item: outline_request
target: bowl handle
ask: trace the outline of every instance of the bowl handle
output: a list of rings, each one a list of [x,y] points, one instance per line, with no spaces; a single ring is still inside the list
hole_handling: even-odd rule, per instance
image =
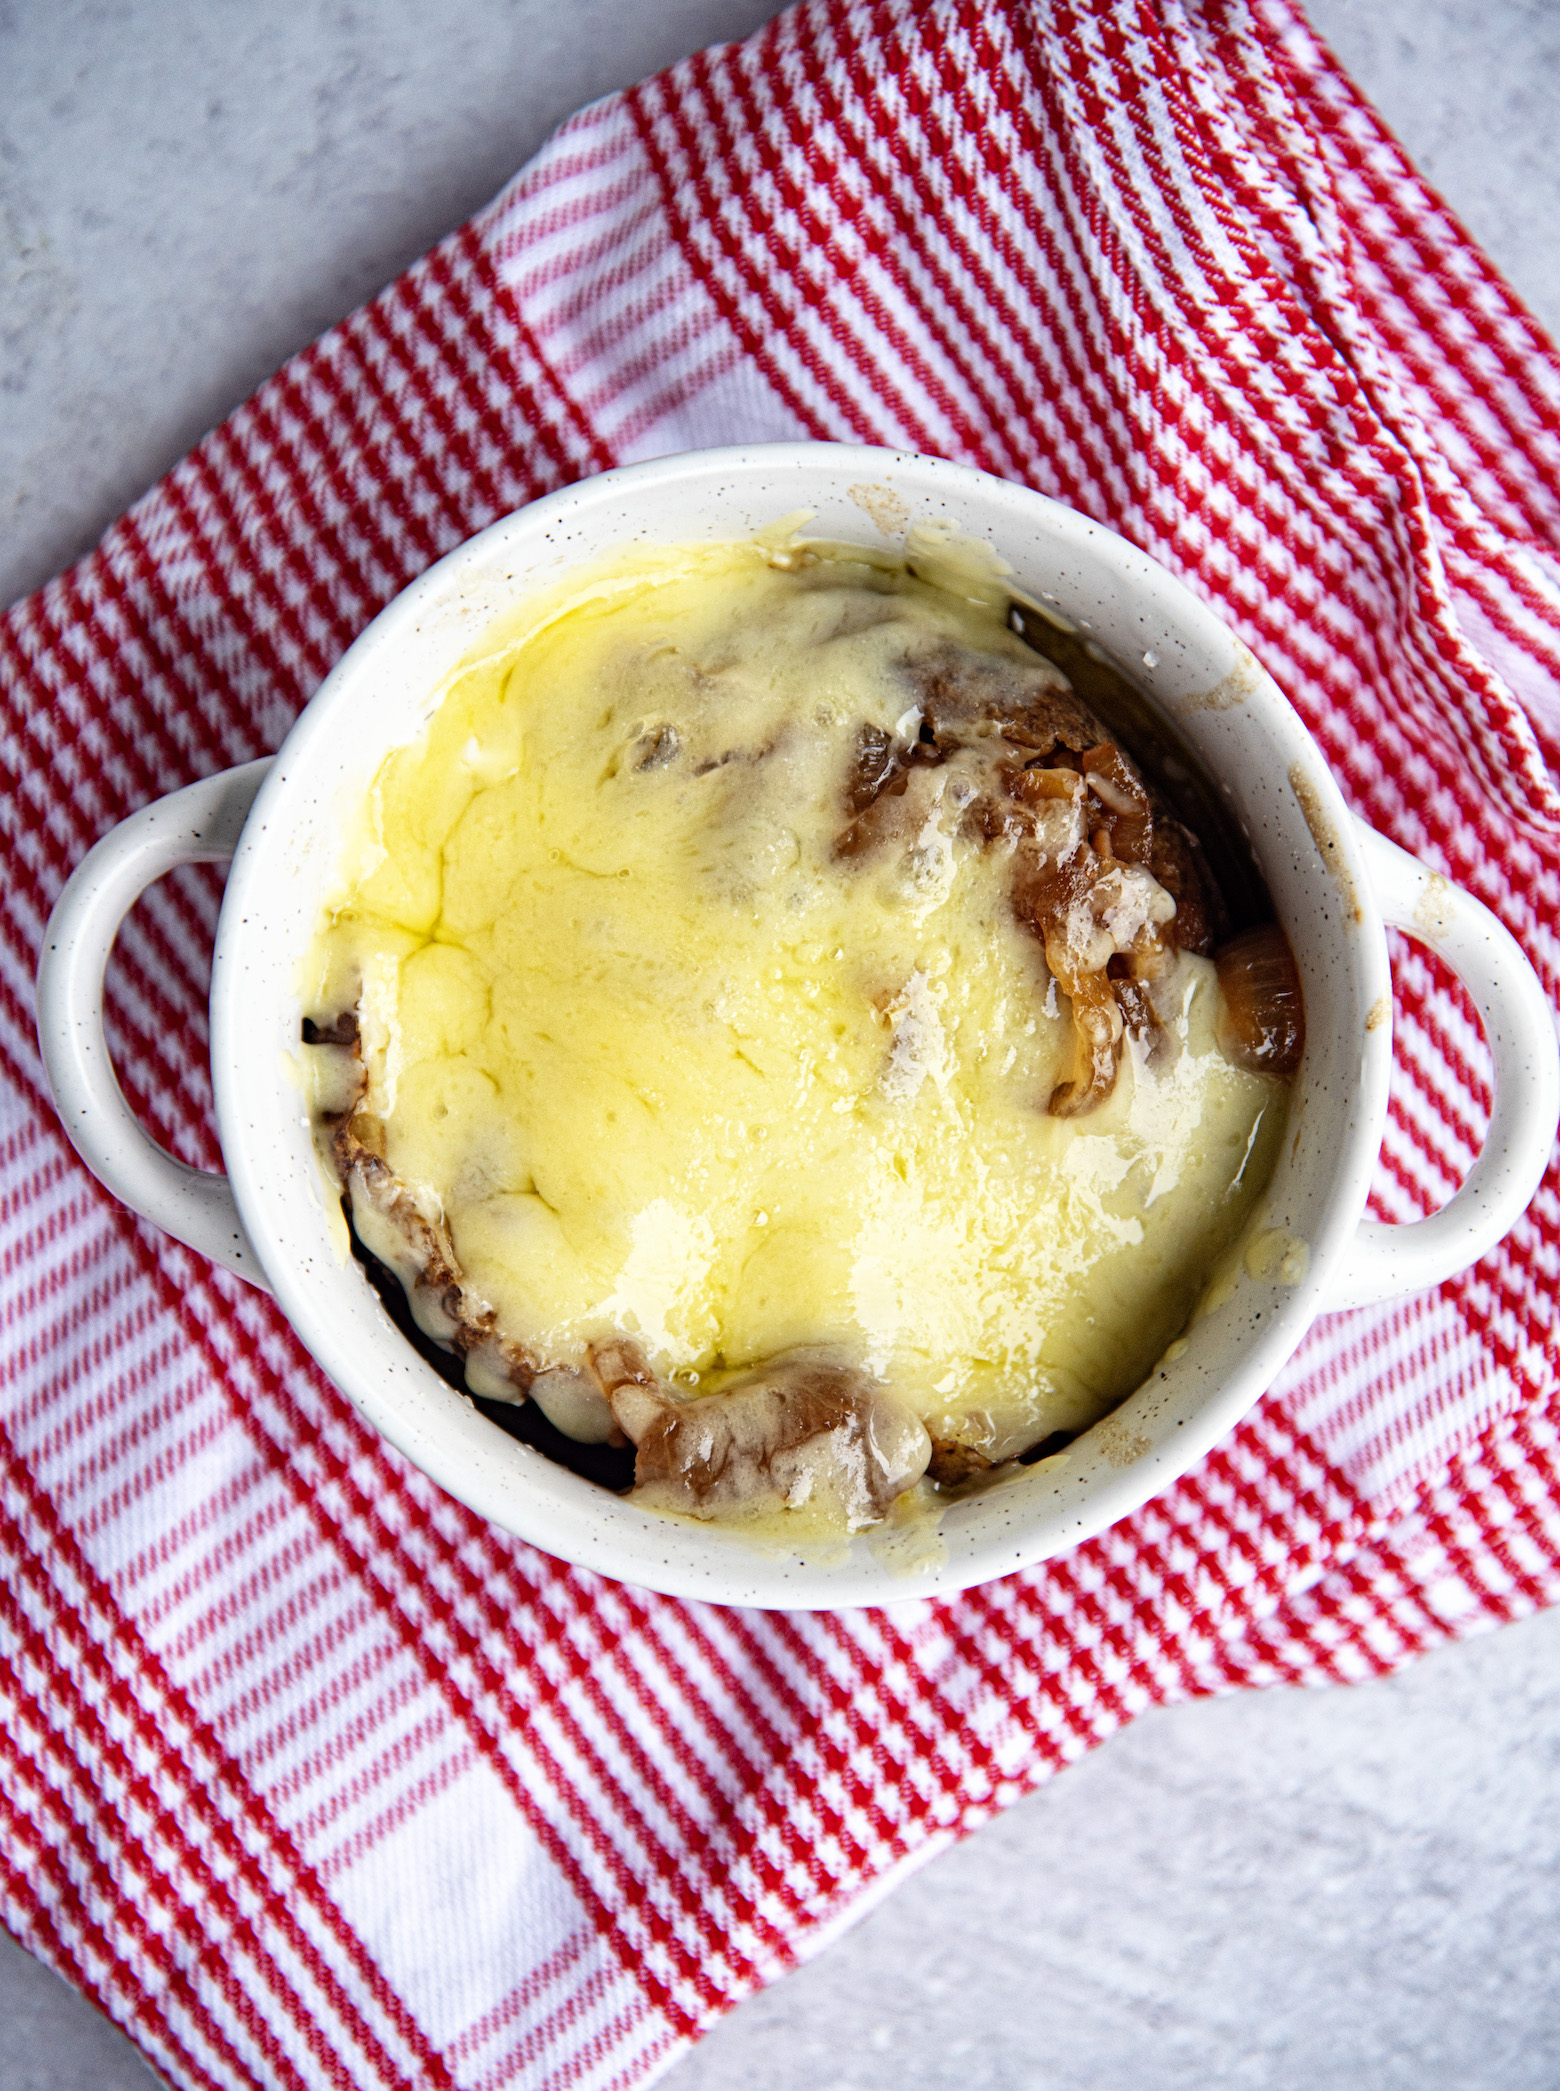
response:
[[[263,1290],[270,1290],[240,1219],[227,1177],[186,1166],[151,1139],[126,1102],[110,1059],[101,1011],[106,965],[122,920],[146,888],[177,865],[231,860],[246,816],[271,763],[264,758],[207,778],[147,806],[118,825],[89,852],[61,892],[46,929],[37,982],[38,1036],[49,1083],[63,1127],[90,1170],[123,1203],[179,1240]]]
[[[1459,978],[1479,1013],[1494,1063],[1494,1106],[1483,1148],[1464,1184],[1440,1213],[1403,1225],[1361,1221],[1341,1274],[1325,1298],[1327,1310],[1375,1304],[1435,1286],[1479,1259],[1505,1236],[1528,1205],[1548,1165],[1560,1116],[1560,1055],[1551,1005],[1528,960],[1511,935],[1480,902],[1359,822],[1368,874],[1384,920],[1430,944]]]

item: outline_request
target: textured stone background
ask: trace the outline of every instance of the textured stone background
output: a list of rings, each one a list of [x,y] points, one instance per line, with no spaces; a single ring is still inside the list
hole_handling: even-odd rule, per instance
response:
[[[821,1959],[737,2012],[667,2078],[668,2091],[1484,2091],[1553,2091],[1560,2083],[1559,1619],[1552,1615],[1432,1657],[1402,1677],[1347,1691],[1263,1694],[1156,1713],[911,1881]],[[706,42],[746,33],[774,10],[758,0],[373,0],[11,0],[0,12],[0,601],[22,594],[88,548],[108,522],[287,355],[374,290],[497,189],[569,110]],[[1312,0],[1311,17],[1542,318],[1560,330],[1560,7],[1547,0]],[[153,2079],[111,2026],[0,1935],[0,2091],[148,2091]]]

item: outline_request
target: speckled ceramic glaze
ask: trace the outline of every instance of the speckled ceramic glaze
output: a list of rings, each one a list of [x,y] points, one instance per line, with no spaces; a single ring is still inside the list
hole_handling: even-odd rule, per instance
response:
[[[1154,562],[1094,522],[1023,488],[935,460],[846,446],[792,444],[694,453],[603,474],[505,519],[441,561],[378,617],[321,687],[276,757],[163,800],[114,832],[82,866],[56,911],[40,981],[40,1032],[63,1119],[90,1164],[115,1192],[186,1241],[271,1288],[301,1339],[357,1408],[415,1463],[475,1510],[552,1553],[635,1583],[717,1601],[780,1607],[859,1605],[954,1590],[1039,1560],[1101,1530],[1189,1467],[1235,1423],[1269,1383],[1317,1312],[1431,1284],[1484,1252],[1511,1224],[1536,1186],[1553,1133],[1560,1084],[1548,1008],[1518,949],[1482,908],[1353,821],[1315,746],[1269,677],[1215,616]],[[327,1219],[328,1198],[296,1086],[300,966],[336,863],[343,823],[388,749],[418,733],[442,675],[498,612],[576,564],[632,542],[737,539],[802,509],[816,536],[881,544],[910,522],[941,517],[998,548],[1025,592],[1054,601],[1151,694],[1220,780],[1261,864],[1302,973],[1308,1032],[1285,1144],[1255,1229],[1300,1252],[1250,1258],[1145,1384],[1056,1463],[1030,1468],[943,1514],[939,1544],[908,1568],[864,1535],[833,1563],[760,1553],[714,1528],[658,1518],[564,1471],[488,1422],[405,1344],[355,1265],[341,1262]],[[173,863],[233,853],[211,985],[212,1061],[227,1180],[181,1170],[128,1117],[101,1043],[101,966],[133,896]],[[1497,1061],[1497,1109],[1484,1155],[1464,1191],[1436,1220],[1397,1230],[1361,1222],[1387,1104],[1392,1009],[1383,917],[1436,940],[1479,1004]]]

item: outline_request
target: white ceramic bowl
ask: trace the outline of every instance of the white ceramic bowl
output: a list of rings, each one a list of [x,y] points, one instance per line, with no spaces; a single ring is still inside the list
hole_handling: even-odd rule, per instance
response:
[[[1181,583],[1112,532],[1027,489],[929,458],[847,446],[790,444],[691,453],[599,475],[502,520],[442,560],[378,616],[319,689],[274,759],[206,780],[137,813],[95,848],[69,883],[51,922],[39,983],[40,1037],[62,1119],[90,1167],[134,1209],[274,1294],[304,1343],[365,1418],[473,1510],[556,1555],[661,1591],[732,1603],[791,1608],[869,1604],[955,1590],[1051,1556],[1129,1512],[1200,1458],[1260,1396],[1317,1312],[1430,1286],[1478,1257],[1509,1228],[1537,1187],[1554,1133],[1560,1086],[1549,1006],[1518,948],[1484,909],[1352,820],[1314,743],[1255,659]],[[1307,1038],[1286,1143],[1259,1223],[1308,1245],[1300,1281],[1248,1277],[1188,1331],[1183,1349],[1055,1466],[1036,1466],[946,1511],[942,1563],[897,1573],[862,1535],[833,1566],[760,1553],[716,1529],[661,1519],[565,1471],[486,1420],[404,1342],[355,1264],[340,1261],[327,1222],[325,1189],[288,1064],[299,1046],[299,957],[314,935],[340,843],[338,809],[364,791],[386,751],[419,732],[441,677],[497,613],[574,565],[627,543],[738,539],[796,510],[811,510],[810,534],[873,544],[908,521],[942,517],[997,547],[1025,591],[1052,599],[1146,689],[1220,780],[1261,864],[1303,976]],[[186,1170],[152,1143],[125,1106],[108,1060],[101,1019],[103,969],[119,922],[141,889],[176,863],[233,857],[218,929],[211,992],[212,1066],[227,1178]],[[1388,1103],[1391,995],[1383,919],[1433,937],[1478,1004],[1495,1057],[1497,1103],[1485,1150],[1468,1183],[1441,1215],[1411,1227],[1384,1228],[1361,1219]]]

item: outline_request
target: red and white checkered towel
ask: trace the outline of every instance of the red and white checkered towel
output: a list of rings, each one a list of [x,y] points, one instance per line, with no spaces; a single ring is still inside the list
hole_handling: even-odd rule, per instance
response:
[[[817,1617],[747,1614],[665,1600],[563,1566],[474,1518],[372,1437],[267,1301],[126,1216],[76,1162],[45,1099],[32,1031],[31,978],[43,922],[67,870],[113,821],[161,792],[269,749],[359,628],[429,561],[506,510],[608,464],[708,442],[813,435],[924,449],[1024,480],[1124,531],[1218,606],[1287,690],[1363,815],[1492,906],[1556,989],[1560,908],[1560,365],[1552,347],[1283,0],[810,0],[745,45],[708,53],[576,117],[489,210],[271,380],[66,574],[5,621],[0,1123],[4,1267],[0,1543],[0,1915],[31,1949],[97,1999],[178,2087],[632,2087],[734,2002],[817,1947],[878,1889],[1151,1705],[1250,1684],[1359,1678],[1560,1596],[1556,1173],[1501,1251],[1431,1296],[1320,1322],[1278,1387],[1216,1455],[1129,1521],[1059,1561],[946,1602]],[[111,1014],[127,1090],[175,1151],[212,1164],[201,980],[215,889],[182,873],[137,912],[116,961]],[[1442,1203],[1479,1143],[1489,1068],[1470,1008],[1426,949],[1399,948],[1397,1078],[1375,1209],[1405,1217]]]

